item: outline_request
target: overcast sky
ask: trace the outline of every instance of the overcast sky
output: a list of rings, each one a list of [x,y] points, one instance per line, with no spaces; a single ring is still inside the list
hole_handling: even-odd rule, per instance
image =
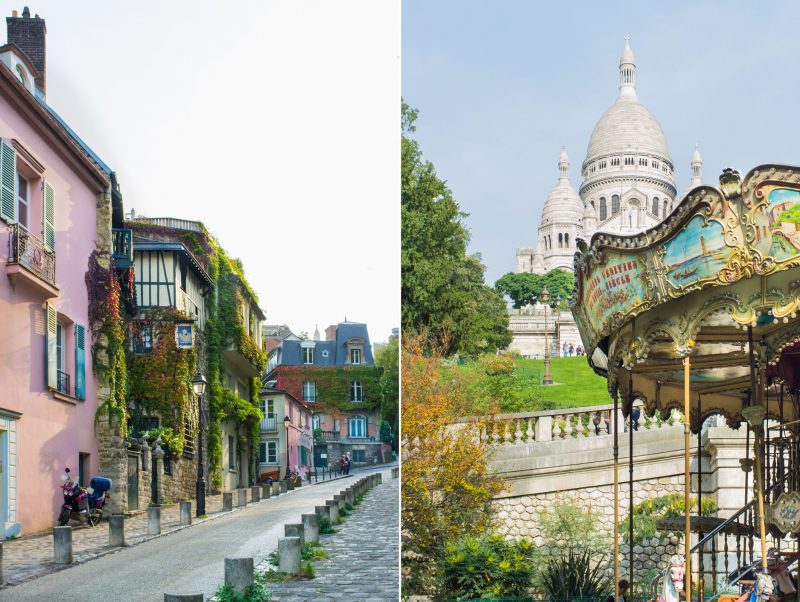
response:
[[[272,1],[67,2],[50,0],[28,5],[47,21],[47,101],[118,175],[127,209],[149,217],[167,216],[201,220],[234,257],[240,257],[269,323],[287,323],[298,333],[347,319],[367,323],[373,341],[386,340],[392,327],[399,326],[399,183],[400,0]],[[24,5],[1,1],[5,17]]]
[[[421,112],[416,129],[423,151],[452,189],[463,210],[471,214],[466,223],[472,232],[471,251],[483,253],[490,285],[501,275],[515,268],[515,248],[534,245],[543,202],[557,182],[557,162],[562,145],[566,145],[571,161],[571,181],[577,190],[580,184],[579,172],[593,127],[618,94],[618,63],[628,33],[637,64],[637,95],[662,125],[674,164],[679,194],[689,185],[691,154],[697,142],[704,161],[704,180],[715,185],[724,166],[736,167],[744,173],[761,163],[776,162],[800,164],[800,120],[797,116],[800,79],[794,76],[800,56],[794,20],[796,2],[568,2],[403,0],[403,97]]]

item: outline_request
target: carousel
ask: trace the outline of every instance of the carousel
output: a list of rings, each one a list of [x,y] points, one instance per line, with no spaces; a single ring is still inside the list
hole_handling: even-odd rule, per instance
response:
[[[800,529],[800,468],[798,439],[800,420],[800,167],[764,164],[745,175],[728,168],[721,174],[719,187],[703,186],[692,189],[664,221],[652,229],[628,237],[596,233],[589,244],[579,240],[575,261],[576,290],[571,305],[593,370],[607,378],[609,395],[628,417],[636,400],[665,417],[676,408],[684,414],[685,461],[684,517],[671,527],[684,533],[685,557],[676,556],[664,570],[663,599],[676,598],[681,588],[689,600],[695,592],[714,591],[713,598],[747,582],[758,599],[771,595],[774,577],[796,572],[800,551],[796,534]],[[742,509],[727,518],[692,516],[690,457],[693,434],[699,437],[704,420],[711,415],[723,415],[729,427],[747,429],[747,452],[741,462],[751,493]],[[615,429],[614,458],[615,484],[614,583],[621,579],[619,563],[619,429]],[[633,458],[630,454],[631,496],[633,489]],[[695,532],[697,543],[691,547],[691,534]],[[633,511],[628,525],[633,529]]]

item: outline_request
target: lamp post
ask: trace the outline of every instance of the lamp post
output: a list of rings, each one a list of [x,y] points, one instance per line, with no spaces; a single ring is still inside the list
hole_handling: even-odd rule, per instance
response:
[[[207,385],[207,381],[202,373],[197,372],[192,381],[193,391],[197,398],[198,406],[198,423],[197,446],[198,462],[196,488],[196,516],[199,517],[205,515],[205,486],[203,469],[202,438],[203,421],[202,402]]]
[[[547,311],[547,304],[549,300],[549,292],[546,286],[542,290],[540,296],[540,300],[544,305],[545,314],[544,315],[545,337],[545,347],[544,364],[545,374],[542,383],[545,385],[549,385],[554,384],[550,375],[550,358],[548,338]]]
[[[290,470],[289,445],[289,441],[288,436],[289,432],[290,418],[286,415],[283,420],[285,428],[285,434],[286,456],[286,461],[287,459],[285,478],[288,479]]]

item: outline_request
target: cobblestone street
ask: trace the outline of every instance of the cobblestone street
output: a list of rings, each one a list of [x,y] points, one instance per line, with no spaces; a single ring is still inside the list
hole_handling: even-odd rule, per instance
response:
[[[331,559],[313,562],[316,574],[315,579],[282,583],[267,583],[268,588],[273,592],[273,600],[281,602],[322,602],[345,601],[350,602],[383,601],[396,601],[399,596],[399,479],[392,478],[385,471],[383,483],[368,493],[362,502],[343,524],[336,527],[337,534],[319,536],[320,540]],[[261,563],[260,568],[266,568],[266,564]]]

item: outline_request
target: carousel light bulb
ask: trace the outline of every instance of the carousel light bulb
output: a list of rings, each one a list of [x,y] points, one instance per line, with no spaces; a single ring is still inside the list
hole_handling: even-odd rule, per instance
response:
[[[779,322],[779,321],[776,317],[774,320],[773,318],[773,323],[776,324],[780,323]]]
[[[788,323],[788,318],[786,317],[784,317],[782,321],[784,322],[782,323]]]

